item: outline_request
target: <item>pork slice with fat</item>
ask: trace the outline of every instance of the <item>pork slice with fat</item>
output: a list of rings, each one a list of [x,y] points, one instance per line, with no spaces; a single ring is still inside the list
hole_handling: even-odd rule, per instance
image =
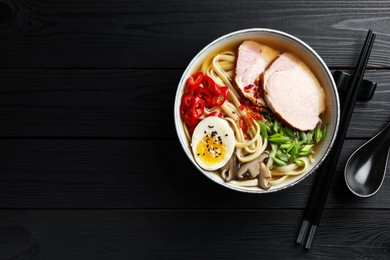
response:
[[[293,55],[289,53],[283,53],[274,61],[263,75],[264,98],[269,108],[291,127],[304,131],[314,129],[320,120],[320,114],[324,112],[325,108],[325,96],[324,91],[316,78],[307,66]]]
[[[258,87],[255,83],[256,80],[260,75],[273,60],[278,56],[278,52],[267,46],[258,43],[253,41],[248,40],[243,42],[238,49],[238,54],[236,66],[236,73],[235,80],[237,89],[243,96],[247,98],[253,103],[261,106],[265,106],[265,102],[260,94],[259,96]]]

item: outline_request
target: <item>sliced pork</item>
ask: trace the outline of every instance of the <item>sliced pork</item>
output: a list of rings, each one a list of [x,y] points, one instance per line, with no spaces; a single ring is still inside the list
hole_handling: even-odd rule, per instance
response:
[[[294,56],[288,53],[284,53],[277,58],[263,74],[263,78],[264,98],[270,109],[289,125],[294,128],[304,131],[314,129],[320,120],[319,115],[325,110],[325,98],[324,91],[315,77],[307,66]]]
[[[269,47],[265,46],[253,41],[245,41],[238,47],[238,54],[236,66],[236,74],[235,78],[236,86],[239,92],[253,103],[261,106],[265,106],[265,103],[263,99],[258,90],[258,85],[257,80],[260,75],[273,60],[278,56],[278,52],[274,50]]]

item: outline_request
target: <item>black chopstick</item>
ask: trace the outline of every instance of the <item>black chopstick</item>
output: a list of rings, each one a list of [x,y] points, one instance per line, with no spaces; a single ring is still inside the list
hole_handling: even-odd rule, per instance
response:
[[[357,64],[357,67],[350,82],[348,91],[345,98],[341,111],[341,118],[339,132],[335,142],[334,147],[328,158],[324,163],[319,173],[324,177],[320,177],[321,182],[317,182],[322,188],[316,190],[321,190],[321,192],[317,192],[316,201],[314,207],[314,212],[311,212],[310,229],[305,248],[310,249],[312,245],[313,239],[323,211],[334,174],[341,151],[352,113],[357,95],[357,91],[364,74],[364,73],[375,37],[375,36],[370,29],[367,35],[365,43]]]
[[[348,128],[356,100],[358,89],[363,78],[365,70],[372,48],[376,36],[369,29],[363,49],[358,61],[356,69],[352,77],[350,85],[342,107],[341,114],[340,129],[337,137],[335,141],[334,147],[330,155],[330,157],[322,168],[322,175],[326,176],[322,191],[319,198],[315,212],[314,212],[307,241],[305,246],[307,249],[311,249],[315,233],[320,221],[330,188],[339,157],[342,149],[343,144]]]
[[[319,169],[306,210],[305,209],[304,217],[299,234],[298,233],[297,243],[303,244],[308,230],[309,232],[305,246],[308,250],[311,248],[315,233],[320,221],[337,164],[351,117],[356,100],[358,89],[363,77],[376,35],[369,30],[354,73],[350,81],[348,90],[345,96],[345,99],[341,109],[341,114],[339,131],[332,150],[322,166]]]

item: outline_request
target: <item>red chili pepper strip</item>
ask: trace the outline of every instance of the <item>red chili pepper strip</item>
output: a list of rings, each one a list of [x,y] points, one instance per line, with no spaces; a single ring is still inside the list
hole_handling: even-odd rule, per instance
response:
[[[202,81],[203,87],[209,92],[213,95],[217,96],[221,95],[221,91],[220,89],[213,79],[208,76],[204,76],[203,80]]]
[[[199,97],[195,97],[192,102],[191,107],[190,105],[190,110],[191,114],[194,119],[197,119],[203,115],[204,111],[204,103]]]
[[[196,98],[191,94],[185,93],[187,94],[183,94],[181,101],[183,105],[184,105],[188,108],[190,107],[193,102],[193,100]]]
[[[204,102],[205,106],[209,106],[208,104],[208,100],[210,96],[210,93],[205,89],[201,87],[200,87],[196,89],[194,93],[194,96],[199,98]]]
[[[197,124],[197,120],[196,119],[192,117],[190,110],[191,109],[182,104],[180,107],[180,113],[182,118],[188,126],[195,126]]]
[[[213,111],[215,112],[211,112],[208,116],[208,117],[215,116],[221,118],[223,117],[223,113],[219,111]]]
[[[226,86],[222,87],[220,87],[221,92],[222,94],[225,98],[225,100],[228,98],[229,94],[229,88]]]
[[[228,96],[229,92],[228,87],[221,87],[221,94],[217,96],[215,96],[211,98],[209,98],[208,103],[211,106],[221,106],[226,100]]]
[[[188,92],[192,92],[197,89],[200,85],[204,77],[203,73],[201,72],[197,72],[193,74],[187,79],[187,87]]]
[[[224,100],[222,96],[217,96],[210,98],[208,101],[209,105],[212,106],[221,106],[224,102]]]

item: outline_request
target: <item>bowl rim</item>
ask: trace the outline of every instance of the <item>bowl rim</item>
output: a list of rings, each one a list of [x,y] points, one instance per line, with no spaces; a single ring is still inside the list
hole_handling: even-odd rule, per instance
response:
[[[227,34],[222,35],[201,49],[191,60],[182,74],[176,90],[174,109],[174,117],[176,133],[179,139],[183,151],[195,167],[204,175],[216,183],[227,188],[241,192],[247,193],[260,194],[271,193],[287,189],[297,184],[315,172],[327,157],[332,149],[335,140],[338,132],[340,117],[340,102],[336,84],[332,75],[328,67],[318,53],[306,43],[298,38],[288,33],[282,31],[266,28],[249,28],[231,32]],[[322,67],[326,75],[330,81],[332,90],[335,97],[336,104],[336,112],[335,129],[330,141],[329,145],[326,149],[325,153],[315,166],[300,178],[286,185],[273,189],[264,190],[262,189],[248,189],[244,187],[234,185],[227,182],[220,182],[218,179],[211,176],[204,171],[187,152],[183,143],[188,141],[180,135],[180,131],[181,123],[176,119],[180,117],[179,110],[180,96],[179,89],[186,79],[185,76],[193,65],[198,59],[203,54],[210,48],[221,41],[227,38],[245,33],[267,33],[280,35],[289,39],[301,45],[312,54]]]

